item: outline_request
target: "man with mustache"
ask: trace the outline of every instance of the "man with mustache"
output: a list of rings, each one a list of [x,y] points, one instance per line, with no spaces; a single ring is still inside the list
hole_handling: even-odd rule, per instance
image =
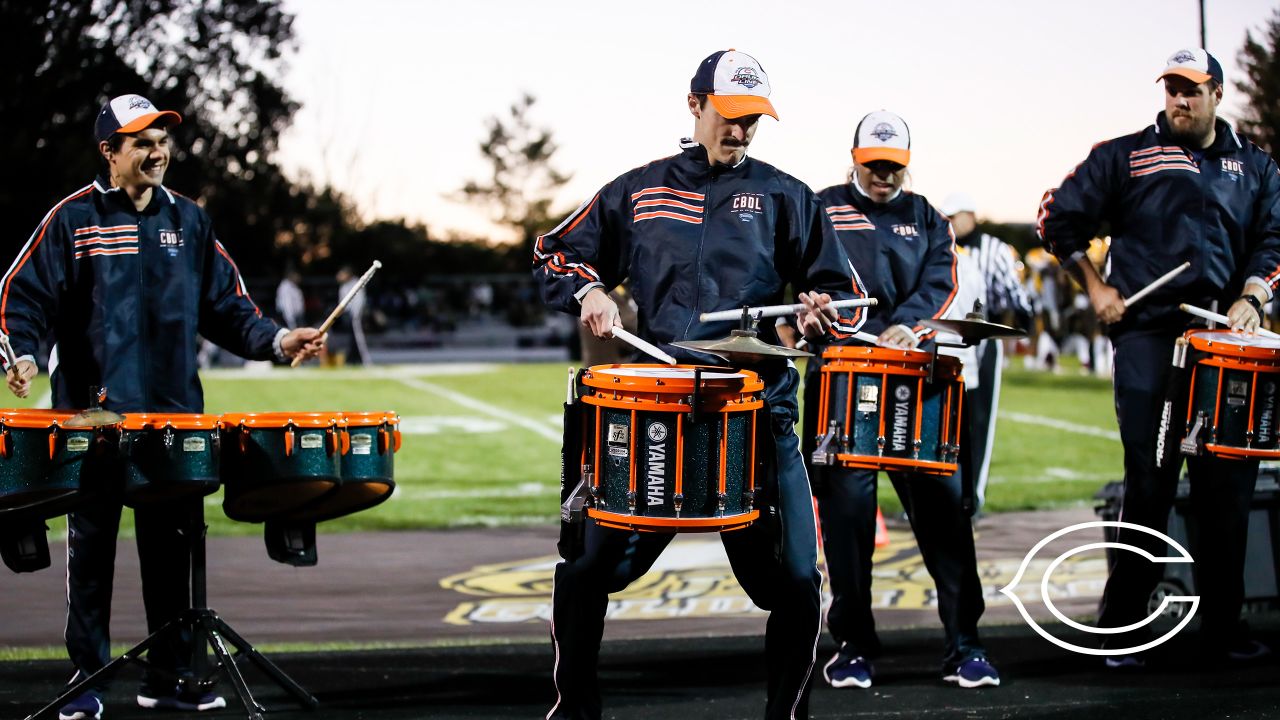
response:
[[[1044,244],[1079,281],[1114,342],[1114,392],[1126,468],[1121,520],[1164,531],[1176,491],[1180,461],[1157,468],[1156,442],[1175,340],[1190,325],[1178,303],[1226,308],[1231,328],[1251,333],[1260,326],[1262,305],[1271,300],[1280,279],[1280,177],[1274,160],[1215,114],[1223,95],[1223,71],[1218,61],[1201,48],[1188,48],[1172,53],[1158,80],[1163,82],[1166,109],[1143,131],[1098,144],[1060,186],[1044,194],[1037,229]],[[1193,549],[1197,588],[1201,595],[1201,643],[1210,663],[1220,658],[1251,659],[1268,651],[1251,638],[1240,618],[1249,506],[1258,468],[1258,460],[1221,460],[1208,456],[1188,457],[1192,505],[1198,521],[1199,541]],[[1101,601],[1099,627],[1125,627],[1148,617],[1148,601],[1164,569],[1131,552],[1118,552]],[[1111,236],[1108,276],[1103,279],[1084,253],[1103,222],[1108,224]],[[1186,260],[1192,267],[1132,307],[1125,308],[1126,298]],[[1164,543],[1144,533],[1122,531],[1117,540],[1165,556]],[[1106,636],[1103,646],[1117,650],[1140,647],[1148,636],[1136,631]],[[1107,656],[1109,668],[1137,668],[1146,664],[1142,655]]]
[[[54,408],[88,408],[91,385],[107,388],[106,409],[123,413],[152,412],[202,413],[203,397],[197,370],[197,334],[250,359],[313,357],[325,341],[314,327],[290,330],[263,316],[248,295],[239,271],[214,233],[208,215],[193,201],[162,185],[172,151],[169,129],[182,121],[177,112],[159,110],[146,97],[130,94],[111,99],[97,114],[94,131],[105,172],[51,208],[0,281],[0,330],[10,336],[18,360],[7,369],[7,386],[17,397],[27,397],[36,372],[35,353],[46,338],[54,343],[49,366]],[[68,514],[66,646],[78,683],[110,661],[110,616],[116,542],[122,509],[121,478],[84,478],[84,486],[99,484],[105,492]],[[148,631],[155,632],[190,608],[188,516],[204,499],[190,497],[138,506],[133,513]],[[143,708],[201,711],[225,706],[225,701],[190,677],[191,639],[185,630],[181,639],[171,634],[147,650],[148,666],[136,701]],[[60,720],[101,719],[107,683],[101,681],[60,709]]]
[[[828,304],[832,296],[857,296],[850,264],[816,195],[800,181],[746,154],[762,114],[775,117],[768,77],[754,57],[731,49],[711,54],[699,67],[692,80],[686,106],[695,120],[694,139],[681,141],[681,153],[648,164],[617,177],[535,245],[535,275],[547,306],[576,316],[596,337],[608,337],[620,323],[617,306],[606,292],[627,280],[637,308],[638,334],[685,363],[724,364],[720,359],[670,345],[675,341],[723,338],[733,328],[730,322],[698,323],[700,312],[783,303],[790,284],[807,308],[796,317],[801,331],[811,337],[857,331],[862,315],[842,320]],[[777,518],[720,535],[738,581],[755,603],[770,612],[766,634],[768,692],[765,716],[772,719],[805,718],[821,620],[817,542],[810,488],[796,436],[798,371],[788,362],[774,361],[751,366],[765,383],[765,394],[776,456]],[[640,533],[602,528],[588,518],[582,552],[567,552],[554,573],[552,633],[556,656],[553,674],[558,697],[547,718],[600,719],[601,703],[596,668],[609,593],[620,591],[647,572],[673,536],[665,533]],[[777,344],[777,333],[772,323],[763,323],[761,338]]]

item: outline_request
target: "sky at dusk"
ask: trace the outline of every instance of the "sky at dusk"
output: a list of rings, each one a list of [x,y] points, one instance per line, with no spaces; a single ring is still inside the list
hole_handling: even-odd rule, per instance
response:
[[[1030,223],[1043,190],[1057,184],[1097,141],[1140,130],[1163,108],[1163,89],[1155,80],[1172,51],[1199,45],[1199,6],[1196,0],[1076,0],[1072,2],[927,0],[811,2],[648,2],[644,3],[478,0],[472,2],[287,0],[299,43],[285,82],[302,107],[282,141],[281,158],[286,168],[332,184],[357,200],[365,217],[402,217],[426,222],[435,238],[449,233],[502,237],[483,210],[450,197],[467,179],[483,179],[487,168],[477,149],[488,117],[501,113],[525,91],[537,97],[533,121],[552,130],[560,148],[554,164],[574,177],[558,196],[557,210],[570,210],[609,180],[637,165],[676,152],[678,139],[693,132],[684,97],[696,65],[712,51],[733,47],[757,57],[769,76],[780,123],[764,117],[749,152],[818,189],[845,180],[854,126],[865,113],[884,108],[902,115],[912,129],[912,187],[938,204],[951,191],[963,190],[976,197],[981,218]],[[1277,5],[1259,0],[1207,0],[1208,49],[1222,62],[1228,84],[1220,114],[1232,121],[1240,111],[1237,57],[1248,29],[1256,36]]]

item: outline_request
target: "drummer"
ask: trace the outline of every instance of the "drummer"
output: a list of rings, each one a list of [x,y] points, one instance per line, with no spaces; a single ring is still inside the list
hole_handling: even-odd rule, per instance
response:
[[[844,247],[877,303],[864,328],[877,335],[877,345],[913,351],[933,334],[918,321],[946,316],[957,295],[957,258],[950,224],[926,199],[905,189],[911,142],[908,126],[900,116],[883,110],[867,114],[857,125],[853,143],[853,169],[850,182],[824,189],[819,195]],[[938,607],[946,638],[942,667],[943,679],[967,688],[999,684],[1000,679],[978,637],[977,623],[984,609],[969,514],[962,509],[962,475],[958,472],[949,478],[893,471],[888,475],[911,521],[924,562],[937,587]],[[824,666],[824,677],[832,687],[869,688],[874,680],[873,660],[881,650],[871,606],[871,575],[877,505],[877,470],[823,467],[816,494],[833,599],[827,615],[828,628],[840,648]],[[821,363],[816,357],[808,363],[805,386],[805,460],[810,463],[815,440],[825,429],[817,427]],[[820,355],[821,345],[811,348]]]
[[[1189,325],[1179,303],[1225,308],[1232,328],[1251,333],[1260,326],[1262,305],[1271,300],[1280,279],[1280,178],[1275,160],[1215,114],[1224,93],[1223,71],[1217,60],[1199,47],[1173,52],[1160,76],[1165,107],[1153,124],[1138,132],[1099,143],[1059,187],[1045,193],[1037,227],[1043,243],[1080,282],[1114,343],[1114,388],[1125,470],[1122,520],[1165,531],[1175,493],[1181,462],[1159,472],[1155,466],[1156,440],[1175,340]],[[1200,529],[1194,550],[1196,585],[1202,596],[1201,640],[1208,664],[1222,658],[1253,659],[1268,651],[1252,638],[1240,618],[1250,502],[1259,461],[1190,457],[1188,461],[1192,503]],[[1128,551],[1117,554],[1101,601],[1099,627],[1119,627],[1145,620],[1152,592],[1161,578],[1162,567]],[[1111,228],[1109,274],[1104,280],[1084,253],[1103,222]],[[1129,309],[1123,300],[1186,260],[1192,267]],[[1118,540],[1163,557],[1167,550],[1162,542],[1144,533],[1121,530]],[[1105,646],[1119,648],[1141,646],[1147,634],[1106,635]],[[1142,668],[1146,660],[1136,654],[1107,657],[1110,668]]]
[[[182,122],[178,112],[160,110],[142,96],[131,94],[110,99],[96,116],[94,132],[104,172],[53,206],[0,280],[0,330],[9,335],[18,359],[7,371],[8,389],[25,398],[38,369],[34,359],[43,338],[52,336],[51,385],[54,408],[88,408],[91,385],[108,389],[104,408],[119,412],[203,412],[203,398],[197,371],[197,333],[247,358],[280,360],[317,355],[325,339],[313,328],[286,329],[264,316],[250,298],[236,266],[214,234],[207,214],[194,201],[163,186],[172,144],[169,129]],[[109,662],[109,625],[116,540],[123,505],[118,495],[109,495],[71,513],[68,518],[68,604],[65,640],[77,683]],[[148,628],[153,633],[190,607],[188,541],[183,537],[192,499],[135,509],[136,534]],[[141,707],[192,711],[225,706],[216,694],[165,677],[183,675],[192,652],[188,642],[154,644],[147,657],[159,672],[148,671],[136,698]],[[101,683],[60,709],[62,720],[102,717],[105,683]]]
[[[848,260],[813,192],[798,180],[746,154],[763,115],[778,117],[768,98],[771,86],[763,67],[747,53],[731,50],[714,52],[696,68],[686,107],[694,119],[694,138],[682,140],[678,154],[650,162],[611,181],[554,230],[536,240],[534,273],[547,306],[578,316],[591,334],[606,338],[619,323],[619,309],[607,292],[628,278],[637,310],[639,335],[684,362],[723,364],[719,359],[670,345],[675,341],[723,338],[733,328],[728,322],[698,324],[699,312],[782,303],[786,285],[793,285],[807,309],[797,319],[806,336],[855,332],[862,315],[842,320],[828,304],[831,296],[856,297]],[[777,361],[752,367],[764,379],[776,454],[777,516],[721,536],[738,581],[756,604],[770,612],[766,638],[769,677],[766,718],[805,718],[820,624],[820,578],[811,494],[794,429],[799,376],[793,365]],[[551,631],[557,657],[553,673],[558,696],[548,718],[600,718],[602,708],[595,669],[609,593],[621,590],[648,570],[673,536],[604,529],[587,520],[583,552],[556,566]],[[777,343],[772,321],[761,327],[761,339]]]

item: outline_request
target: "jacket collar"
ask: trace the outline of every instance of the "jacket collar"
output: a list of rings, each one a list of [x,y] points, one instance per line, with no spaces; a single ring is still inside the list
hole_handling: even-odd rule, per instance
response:
[[[1243,143],[1231,125],[1219,117],[1215,119],[1215,140],[1204,152],[1214,154],[1232,153],[1243,149]],[[1158,113],[1154,127],[1155,133],[1162,138],[1173,142],[1173,134],[1168,124],[1166,113],[1162,111]]]
[[[731,167],[719,164],[713,165],[709,161],[706,149],[702,144],[690,138],[684,138],[680,139],[681,159],[698,171],[719,174],[734,172],[744,169],[750,159],[749,155],[745,155],[739,163]]]
[[[126,193],[121,188],[112,186],[109,176],[100,173],[92,182],[95,192],[102,196],[104,202],[118,202],[123,203],[136,210],[133,206]],[[153,192],[151,200],[143,212],[146,213],[163,206],[176,204],[176,200],[170,190],[162,185]]]

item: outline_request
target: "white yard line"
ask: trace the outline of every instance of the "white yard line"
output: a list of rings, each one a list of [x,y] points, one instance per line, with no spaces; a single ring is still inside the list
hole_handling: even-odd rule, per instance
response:
[[[1101,438],[1118,442],[1122,439],[1117,430],[1109,430],[1093,426],[1079,424],[1048,417],[1012,411],[999,411],[999,418],[1019,423],[1043,426],[1072,433]]]
[[[51,408],[51,403],[52,399],[51,390],[47,390],[36,399],[31,407],[39,409],[46,409]]]
[[[493,417],[522,427],[558,445],[562,442],[562,433],[549,427],[544,423],[528,418],[438,385],[413,377],[398,377],[397,381],[410,387],[442,397],[457,404]]]

